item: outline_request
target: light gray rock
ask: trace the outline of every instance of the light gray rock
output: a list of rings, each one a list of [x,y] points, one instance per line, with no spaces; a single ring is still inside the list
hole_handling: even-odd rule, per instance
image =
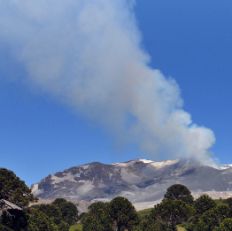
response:
[[[232,168],[230,165],[222,167],[208,166],[192,160],[173,160],[158,162],[142,159],[122,163],[104,164],[96,162],[71,168],[47,177],[37,184],[33,185],[32,190],[35,196],[42,199],[47,199],[51,200],[56,198],[61,197],[74,201],[90,201],[101,200],[106,201],[118,196],[125,196],[135,204],[144,205],[148,202],[161,200],[167,188],[173,184],[179,183],[187,186],[196,196],[206,192],[210,194],[211,191],[214,197],[225,195],[230,196],[232,191]]]

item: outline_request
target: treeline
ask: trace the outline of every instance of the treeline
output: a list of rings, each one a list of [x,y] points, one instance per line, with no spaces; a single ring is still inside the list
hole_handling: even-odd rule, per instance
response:
[[[69,231],[71,226],[78,223],[78,227],[73,227],[72,231],[176,231],[181,226],[182,230],[191,231],[232,231],[232,198],[216,200],[214,200],[207,195],[202,195],[195,201],[188,188],[183,185],[177,184],[170,187],[165,194],[163,200],[153,208],[141,212],[137,212],[130,201],[122,197],[117,197],[109,202],[97,202],[90,205],[87,213],[79,215],[76,207],[73,203],[69,202],[64,199],[56,199],[53,203],[29,206],[30,203],[36,201],[31,192],[24,182],[19,179],[14,173],[6,169],[0,169],[0,198],[19,206],[23,209],[6,208],[1,200],[0,203],[0,231]]]
[[[162,202],[154,206],[154,208],[143,212],[136,212],[133,206],[127,199],[120,197],[115,198],[110,203],[96,202],[89,207],[89,212],[83,215],[82,216],[81,220],[83,231],[116,231],[114,230],[123,231],[127,230],[130,231],[174,231],[178,230],[178,226],[183,228],[180,230],[193,231],[232,231],[232,198],[226,199],[214,200],[207,195],[201,195],[198,199],[194,200],[188,188],[183,185],[177,184],[167,189],[167,191]]]

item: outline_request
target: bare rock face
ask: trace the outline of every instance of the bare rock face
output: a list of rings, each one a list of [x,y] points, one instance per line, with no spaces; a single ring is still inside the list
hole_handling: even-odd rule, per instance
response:
[[[74,201],[82,201],[109,200],[117,196],[122,196],[126,197],[136,205],[140,206],[147,207],[148,202],[152,202],[159,201],[163,196],[167,188],[173,184],[179,183],[187,186],[194,194],[199,195],[206,192],[216,197],[222,197],[222,195],[232,196],[232,168],[229,164],[228,166],[215,167],[204,165],[192,160],[171,160],[160,162],[141,159],[122,163],[104,164],[96,162],[71,168],[47,177],[37,184],[33,184],[32,191],[38,198],[51,200],[56,198],[61,197]]]

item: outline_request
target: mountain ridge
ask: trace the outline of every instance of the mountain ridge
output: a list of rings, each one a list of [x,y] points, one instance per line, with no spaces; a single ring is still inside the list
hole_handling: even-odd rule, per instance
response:
[[[41,199],[50,200],[61,197],[74,201],[84,201],[109,200],[117,196],[125,196],[135,204],[147,204],[152,201],[153,202],[161,200],[166,190],[170,185],[178,183],[186,185],[192,191],[194,195],[200,195],[204,193],[212,194],[216,197],[225,195],[232,196],[232,169],[231,165],[214,166],[206,165],[194,160],[177,160],[155,161],[144,159],[138,159],[125,162],[106,164],[98,162],[94,162],[73,167],[57,173],[47,176],[38,183],[33,185],[32,190],[34,195]]]

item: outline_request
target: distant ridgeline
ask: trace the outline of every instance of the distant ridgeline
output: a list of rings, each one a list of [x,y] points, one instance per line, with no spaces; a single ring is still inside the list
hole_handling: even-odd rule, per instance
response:
[[[59,197],[50,204],[34,204],[36,200],[25,183],[18,178],[13,172],[6,169],[0,169],[0,231],[85,231],[174,231],[178,230],[197,231],[232,231],[232,198],[215,200],[207,195],[203,195],[194,200],[189,189],[185,186],[181,184],[174,184],[167,189],[161,202],[150,209],[138,212],[129,200],[123,197],[117,197],[108,202],[96,202],[90,205],[87,212],[79,215],[76,205]],[[30,201],[35,205],[29,206]]]
[[[150,160],[140,159],[120,163],[106,164],[95,162],[73,167],[57,173],[50,175],[43,179],[38,183],[33,185],[32,190],[33,194],[40,199],[49,200],[53,200],[61,197],[74,202],[83,202],[79,207],[80,211],[84,210],[84,201],[88,205],[95,201],[109,201],[118,196],[123,196],[131,201],[137,210],[151,208],[152,205],[161,201],[168,187],[177,183],[185,185],[190,189],[195,198],[202,194],[206,193],[215,199],[218,198],[224,198],[232,196],[232,186],[231,182],[232,176],[232,167],[229,165],[226,166],[206,165],[193,160],[168,160],[159,162]]]

